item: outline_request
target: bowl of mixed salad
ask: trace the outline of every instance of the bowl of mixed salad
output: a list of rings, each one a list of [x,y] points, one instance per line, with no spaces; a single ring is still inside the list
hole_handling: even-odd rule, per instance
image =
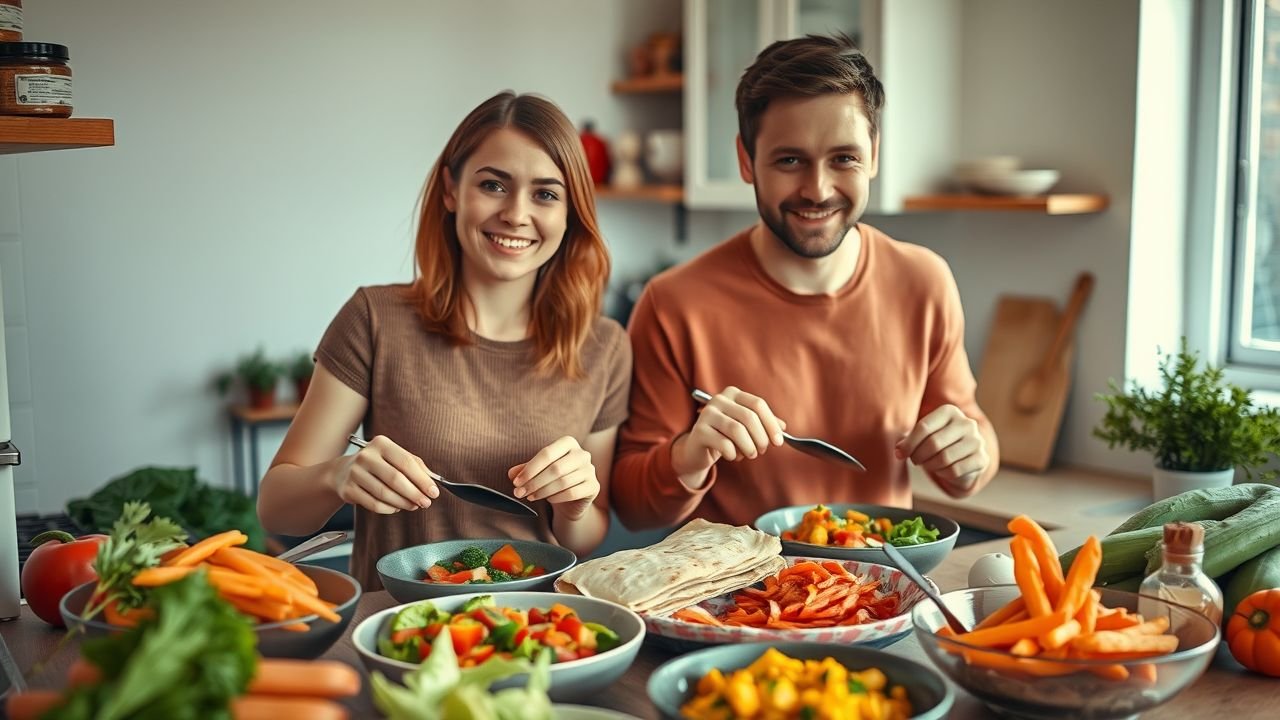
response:
[[[400,603],[447,596],[491,592],[550,590],[558,576],[576,565],[578,557],[571,551],[560,546],[535,541],[506,539],[468,539],[437,542],[403,548],[383,556],[376,565],[377,572],[386,590]]]
[[[631,666],[645,634],[644,622],[633,612],[611,602],[589,597],[539,592],[517,592],[499,594],[475,593],[404,604],[383,610],[362,621],[353,632],[352,641],[366,668],[398,682],[425,662],[441,663],[434,655],[441,650],[440,634],[447,633],[450,664],[465,674],[473,669],[504,667],[513,662],[549,662],[549,696],[558,703],[588,699],[618,679]],[[525,673],[496,683],[495,688],[522,686],[528,677]]]
[[[833,503],[829,504],[790,506],[768,512],[756,519],[754,526],[761,531],[778,536],[781,540],[784,554],[874,563],[893,566],[894,564],[880,548],[885,543],[891,544],[922,574],[938,566],[954,547],[959,533],[959,526],[955,521],[932,513],[878,505]]]

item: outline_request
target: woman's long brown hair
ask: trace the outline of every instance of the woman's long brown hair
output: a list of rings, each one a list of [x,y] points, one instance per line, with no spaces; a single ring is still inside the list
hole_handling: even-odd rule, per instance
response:
[[[572,379],[584,376],[580,352],[602,307],[603,290],[610,274],[610,257],[597,223],[592,183],[581,142],[573,125],[558,107],[540,96],[505,92],[494,96],[473,110],[454,132],[431,171],[422,197],[415,249],[418,276],[409,291],[428,329],[446,336],[457,344],[469,344],[472,336],[464,314],[468,300],[461,282],[461,250],[456,231],[456,216],[445,208],[445,168],[457,179],[466,161],[491,132],[504,128],[518,130],[540,145],[565,176],[568,199],[568,221],[563,242],[553,257],[539,269],[532,300],[531,329],[539,371],[559,370]]]

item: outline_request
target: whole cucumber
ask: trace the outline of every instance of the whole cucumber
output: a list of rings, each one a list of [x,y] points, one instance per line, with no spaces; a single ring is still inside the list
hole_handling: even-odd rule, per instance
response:
[[[1275,589],[1280,588],[1280,546],[1276,546],[1241,564],[1230,578],[1223,590],[1224,596],[1224,621],[1230,617],[1240,602],[1257,590]]]
[[[1223,520],[1244,510],[1262,499],[1280,497],[1280,488],[1263,483],[1246,483],[1220,488],[1210,488],[1190,491],[1158,501],[1137,513],[1109,533],[1113,535],[1149,527],[1161,527],[1168,522],[1203,520]]]

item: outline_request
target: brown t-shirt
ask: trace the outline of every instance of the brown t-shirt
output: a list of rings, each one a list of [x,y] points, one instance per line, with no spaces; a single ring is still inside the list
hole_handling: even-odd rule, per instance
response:
[[[384,435],[422,458],[431,469],[451,480],[483,484],[509,494],[514,490],[506,474],[510,467],[526,461],[557,438],[568,435],[582,443],[590,433],[617,426],[626,418],[631,369],[631,351],[626,333],[613,319],[598,318],[581,352],[586,378],[571,381],[561,373],[536,373],[532,341],[498,342],[473,335],[474,345],[454,346],[445,337],[427,331],[401,284],[360,288],[332,320],[317,349],[317,360],[337,378],[370,401],[362,424],[365,437]],[[425,542],[462,538],[513,538],[557,542],[551,530],[551,510],[545,500],[533,503],[540,517],[528,520],[463,503],[444,490],[427,510],[380,515],[357,507],[351,572],[367,591],[382,589],[375,570],[377,559],[392,551]]]

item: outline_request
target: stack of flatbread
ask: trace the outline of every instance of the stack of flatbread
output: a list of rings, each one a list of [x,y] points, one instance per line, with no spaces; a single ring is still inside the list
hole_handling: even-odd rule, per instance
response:
[[[784,569],[787,562],[780,556],[781,544],[778,537],[743,526],[734,526],[694,519],[659,543],[645,548],[625,550],[577,565],[558,578],[555,585],[560,592],[579,594],[612,601],[640,613],[660,615],[751,585]]]

